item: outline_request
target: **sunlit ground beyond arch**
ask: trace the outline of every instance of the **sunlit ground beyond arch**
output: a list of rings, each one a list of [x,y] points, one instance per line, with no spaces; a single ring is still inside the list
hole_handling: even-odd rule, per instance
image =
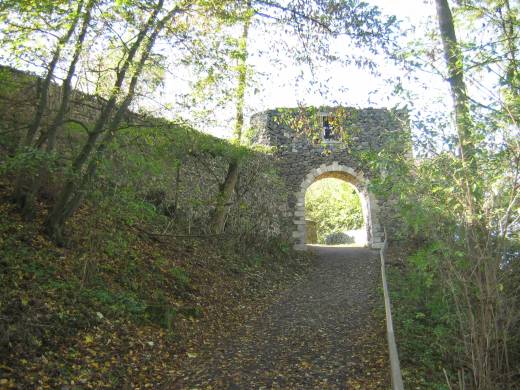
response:
[[[367,233],[360,195],[355,186],[344,180],[336,178],[321,178],[310,185],[305,194],[306,243],[306,244],[331,245],[365,246],[367,242]]]

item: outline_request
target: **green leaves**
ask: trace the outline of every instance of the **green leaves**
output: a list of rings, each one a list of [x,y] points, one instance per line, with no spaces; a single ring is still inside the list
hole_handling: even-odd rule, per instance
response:
[[[26,172],[31,175],[36,175],[42,166],[46,166],[52,171],[59,159],[58,155],[54,153],[49,153],[39,149],[27,148],[24,150],[20,151],[13,156],[3,161],[0,167],[0,174],[5,174],[22,171]]]
[[[344,232],[348,230],[358,229],[363,226],[363,216],[361,206],[360,198],[353,186],[343,180],[337,179],[322,179],[310,186],[306,193],[305,202],[306,219],[310,219],[318,224],[318,243],[324,243],[327,236],[336,233]]]

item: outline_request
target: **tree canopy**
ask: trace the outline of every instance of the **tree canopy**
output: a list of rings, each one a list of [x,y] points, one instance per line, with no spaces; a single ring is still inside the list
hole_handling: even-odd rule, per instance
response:
[[[355,102],[361,94],[380,97],[376,105],[392,104],[409,111],[411,141],[384,129],[379,136],[389,140],[384,149],[355,150],[349,142],[358,136],[353,126],[336,126],[341,145],[372,170],[367,190],[391,206],[394,217],[392,238],[406,248],[393,275],[396,288],[398,324],[409,366],[409,383],[428,388],[513,389],[518,380],[520,356],[519,248],[520,116],[520,3],[508,0],[431,0],[420,3],[429,16],[412,25],[377,6],[377,1],[345,0],[83,0],[65,1],[5,0],[0,3],[0,61],[1,67],[0,170],[2,186],[26,221],[33,221],[58,247],[69,244],[68,223],[99,204],[132,229],[137,221],[154,221],[152,232],[138,225],[140,232],[155,240],[173,234],[204,237],[228,237],[246,254],[257,231],[264,246],[273,236],[287,240],[277,249],[283,253],[290,244],[290,228],[284,225],[292,195],[284,192],[284,184],[276,171],[276,157],[284,152],[283,148],[268,151],[243,143],[250,113],[267,107],[261,97],[285,103],[286,96],[276,96],[278,84],[286,83],[301,95],[294,104],[316,115],[296,129],[296,137],[306,137],[327,157],[332,147],[304,127],[315,121],[324,106]],[[360,228],[364,221],[358,194],[345,182],[336,187],[323,179],[310,189],[305,202],[310,218],[318,222],[320,242],[334,232]],[[360,68],[371,79],[381,80],[377,91],[347,90],[358,82]],[[230,143],[196,132],[217,128],[234,141]],[[410,142],[413,156],[395,153]],[[173,276],[188,283],[181,270]],[[81,271],[87,280],[87,262]],[[99,223],[105,215],[95,214]]]

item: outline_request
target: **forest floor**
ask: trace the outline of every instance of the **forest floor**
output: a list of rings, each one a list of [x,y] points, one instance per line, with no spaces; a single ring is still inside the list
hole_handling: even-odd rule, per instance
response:
[[[191,355],[191,359],[178,369],[181,374],[170,386],[180,389],[387,389],[389,383],[387,353],[384,331],[384,324],[375,314],[375,308],[382,303],[379,291],[379,265],[377,252],[364,248],[328,247],[315,247],[317,266],[309,276],[281,295],[279,299],[262,313],[258,313],[244,323],[238,332],[207,346],[201,353]]]
[[[360,248],[316,248],[318,255],[314,257],[274,245],[259,252],[240,252],[229,243],[208,241],[156,240],[125,223],[110,203],[105,207],[86,204],[72,220],[68,228],[68,247],[57,247],[42,234],[41,225],[46,211],[43,202],[34,221],[24,221],[9,200],[10,186],[0,181],[0,389],[258,389],[262,388],[307,389],[385,389],[388,369],[376,252]]]
[[[168,383],[179,375],[174,366],[186,361],[211,340],[227,337],[254,312],[262,312],[281,293],[306,276],[313,267],[312,256],[294,252],[276,243],[257,251],[240,252],[231,242],[206,240],[156,239],[128,225],[111,202],[106,207],[87,203],[73,218],[67,228],[68,246],[58,248],[41,232],[42,221],[46,212],[45,204],[39,204],[37,219],[25,221],[8,198],[12,190],[9,184],[0,180],[0,390],[9,389],[150,389],[170,388]]]

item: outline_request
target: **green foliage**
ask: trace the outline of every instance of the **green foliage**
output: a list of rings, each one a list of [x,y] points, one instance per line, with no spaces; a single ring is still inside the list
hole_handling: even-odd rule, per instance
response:
[[[42,310],[33,299],[42,299],[47,301],[57,319],[49,331],[67,325],[71,330],[85,327],[97,313],[111,318],[130,319],[137,323],[152,322],[170,329],[177,312],[193,314],[189,309],[172,307],[171,296],[166,297],[157,285],[172,286],[179,294],[190,288],[190,278],[188,272],[183,268],[174,264],[171,259],[161,257],[156,260],[157,268],[147,265],[140,248],[134,245],[135,240],[128,229],[108,229],[106,228],[120,222],[120,209],[112,207],[118,201],[112,197],[107,197],[104,203],[98,205],[83,223],[85,241],[82,246],[83,255],[66,260],[50,246],[40,247],[44,239],[34,231],[15,221],[5,221],[0,226],[0,257],[6,261],[0,262],[2,288],[0,292],[2,303],[1,310],[10,310],[17,303],[9,300],[8,288],[19,294],[30,297],[23,304],[31,313],[31,305],[35,305],[34,310]],[[59,266],[67,261],[66,272]],[[142,218],[139,212],[133,217],[137,219]],[[68,307],[73,303],[74,310]],[[32,281],[29,286],[25,281]]]
[[[287,108],[278,108],[274,119],[275,123],[293,130],[300,134],[303,134],[310,139],[316,144],[322,143],[323,122],[324,118],[323,114],[327,113],[326,117],[331,129],[331,138],[335,141],[341,141],[343,147],[350,147],[353,138],[360,134],[360,125],[357,110],[347,107],[327,107],[307,106],[309,107]],[[255,130],[251,128],[249,137],[254,136]]]
[[[338,179],[322,179],[311,185],[308,189],[305,198],[305,202],[306,218],[317,222],[318,243],[325,243],[327,237],[332,233],[362,228],[363,224],[363,216],[360,198],[355,188],[345,181]]]
[[[21,150],[13,156],[6,159],[0,166],[0,175],[3,175],[22,171],[27,173],[25,174],[36,175],[42,166],[48,167],[49,170],[54,170],[56,166],[56,162],[58,161],[58,156],[54,153],[48,153],[41,150],[30,148],[23,150]]]
[[[174,267],[170,268],[170,273],[182,288],[184,288],[188,287],[190,282],[190,278],[186,270],[181,267],[177,266],[172,266]]]
[[[454,303],[445,292],[439,274],[441,272],[439,252],[447,249],[437,244],[433,244],[419,250],[408,258],[406,270],[393,270],[389,274],[389,282],[391,286],[391,296],[394,320],[394,324],[397,334],[401,360],[404,368],[403,373],[405,381],[414,388],[435,389],[447,389],[444,376],[443,369],[450,373],[455,372],[454,365],[457,357],[461,355],[461,350],[457,340],[457,327]]]
[[[390,289],[394,295],[393,302],[402,360],[409,386],[427,389],[446,386],[445,370],[452,386],[460,381],[457,376],[464,369],[468,383],[471,370],[480,371],[474,366],[470,369],[466,365],[470,354],[485,356],[492,361],[497,356],[487,350],[479,349],[476,340],[497,327],[515,339],[517,332],[507,325],[513,311],[518,311],[518,298],[503,283],[509,284],[514,277],[513,267],[505,262],[504,254],[517,245],[518,239],[517,227],[503,228],[503,224],[512,222],[507,210],[515,207],[511,201],[516,190],[512,182],[516,170],[507,161],[516,146],[506,138],[495,148],[481,147],[474,156],[479,167],[479,176],[471,178],[474,205],[471,210],[463,185],[465,177],[463,164],[456,154],[449,152],[437,153],[418,162],[397,158],[392,148],[363,156],[376,174],[371,181],[371,190],[383,199],[394,200],[396,214],[389,224],[396,230],[394,237],[405,239],[401,245],[409,248],[410,256],[403,256],[402,270],[391,273]],[[506,377],[499,372],[508,368],[498,364],[485,375],[496,383]],[[490,337],[485,340],[500,350],[503,345],[503,339]],[[520,352],[513,342],[508,352],[513,362]],[[504,317],[504,322],[498,323],[490,318]],[[487,310],[494,313],[488,316]]]
[[[327,245],[351,244],[355,242],[353,238],[349,236],[345,233],[336,231],[326,236],[324,242]]]
[[[81,290],[81,298],[90,303],[92,303],[106,314],[111,316],[124,315],[130,315],[138,318],[143,316],[148,305],[134,293],[130,291],[123,291],[119,292],[103,288],[94,289]]]
[[[22,72],[15,70],[11,68],[0,65],[0,82],[3,84],[2,93],[3,96],[8,96],[16,93],[19,87],[33,78],[27,73]]]

